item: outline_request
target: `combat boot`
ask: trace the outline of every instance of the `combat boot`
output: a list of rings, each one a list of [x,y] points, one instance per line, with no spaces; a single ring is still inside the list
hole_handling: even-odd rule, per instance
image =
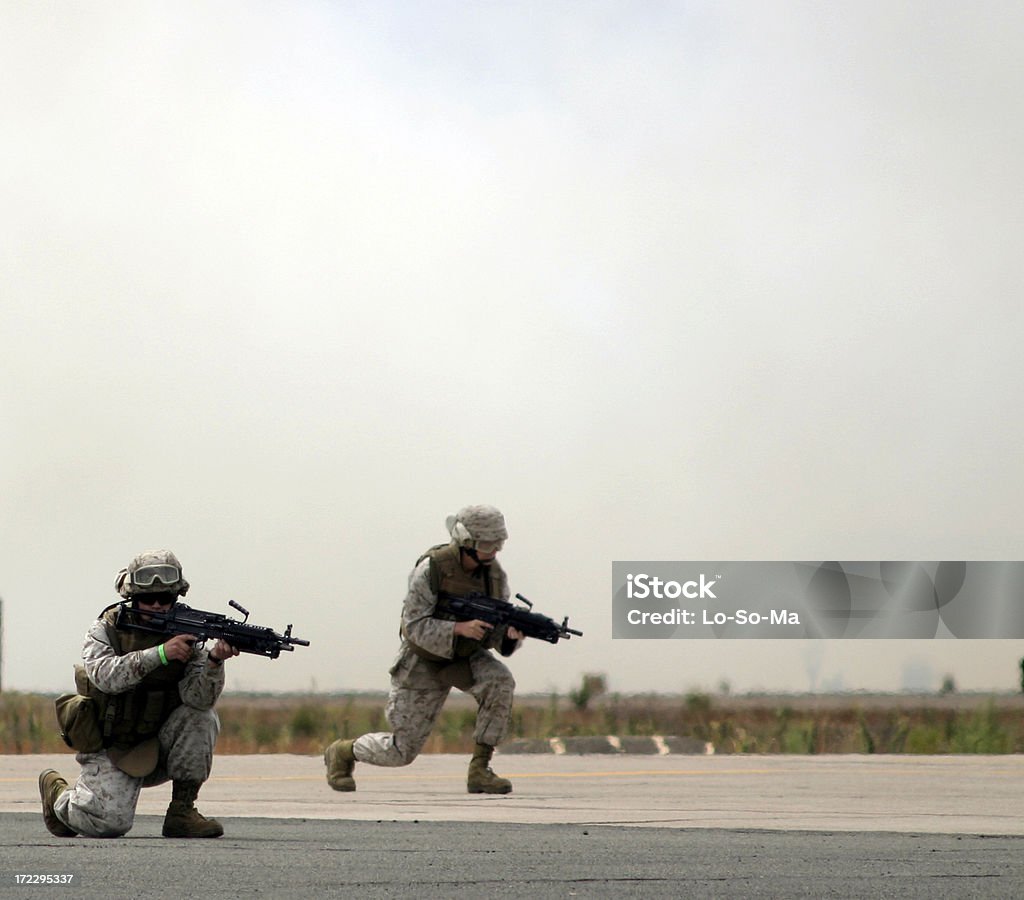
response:
[[[162,833],[164,837],[177,838],[214,838],[222,836],[225,830],[216,819],[208,819],[200,814],[194,805],[201,785],[195,782],[173,781],[172,786],[172,799],[167,810],[163,824]]]
[[[475,750],[468,769],[467,788],[469,793],[505,794],[512,791],[512,785],[510,781],[496,775],[492,770],[489,765],[494,750],[493,746],[477,743]]]
[[[40,773],[38,782],[41,799],[44,822],[49,832],[58,837],[73,837],[78,834],[57,817],[54,808],[55,800],[69,787],[67,782],[55,769],[47,769]]]
[[[355,759],[353,748],[354,740],[337,740],[328,746],[325,751],[324,757],[327,770],[327,782],[331,788],[337,791],[348,792],[357,790],[353,775]]]

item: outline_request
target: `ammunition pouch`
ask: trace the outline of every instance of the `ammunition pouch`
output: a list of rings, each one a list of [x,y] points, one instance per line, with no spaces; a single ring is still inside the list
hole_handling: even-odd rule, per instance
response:
[[[67,746],[81,753],[94,753],[103,749],[103,739],[95,700],[77,693],[60,695],[55,702],[56,715],[61,736]]]

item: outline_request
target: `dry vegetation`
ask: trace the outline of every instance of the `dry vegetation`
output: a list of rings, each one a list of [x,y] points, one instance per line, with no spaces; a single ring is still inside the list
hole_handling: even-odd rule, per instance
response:
[[[1024,753],[1024,695],[863,695],[715,696],[696,693],[683,696],[607,694],[585,684],[567,696],[525,696],[517,698],[510,738],[540,738],[588,735],[686,735],[713,742],[717,753]],[[217,752],[230,754],[261,753],[317,754],[333,739],[386,729],[383,695],[232,695],[225,695],[217,706],[223,726]],[[0,693],[0,753],[44,753],[67,751],[57,733],[52,696],[32,694]],[[474,712],[471,698],[455,693],[447,703],[424,753],[465,753],[471,749]]]

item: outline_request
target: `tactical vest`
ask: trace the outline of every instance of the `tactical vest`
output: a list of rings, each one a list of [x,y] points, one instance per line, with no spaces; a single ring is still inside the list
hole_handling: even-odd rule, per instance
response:
[[[174,709],[181,705],[179,684],[185,673],[185,662],[172,660],[148,674],[130,690],[119,694],[108,694],[102,691],[85,676],[84,666],[76,665],[76,686],[80,694],[93,698],[104,747],[121,749],[130,748],[156,735],[160,728]],[[118,656],[140,650],[146,650],[164,643],[167,636],[115,627],[123,604],[116,604],[104,610],[100,618],[106,629],[111,645]],[[136,615],[128,608],[124,608],[124,615]]]
[[[493,599],[502,599],[505,593],[506,575],[496,559],[486,566],[482,566],[473,572],[466,572],[461,564],[461,554],[459,546],[449,543],[434,546],[419,557],[417,565],[429,557],[429,583],[434,594],[439,595],[442,591],[459,597],[481,593]],[[476,640],[459,635],[455,642],[455,659],[467,658],[485,646],[490,639]],[[457,622],[456,616],[450,612],[447,600],[439,596],[433,615],[435,618]],[[423,658],[435,661],[444,660],[410,642],[413,650]]]

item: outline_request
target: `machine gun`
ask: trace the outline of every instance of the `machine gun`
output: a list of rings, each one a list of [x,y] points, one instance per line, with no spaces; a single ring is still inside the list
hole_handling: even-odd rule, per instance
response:
[[[531,611],[532,603],[520,594],[514,595],[527,606],[516,606],[509,602],[476,592],[465,595],[457,595],[441,590],[438,595],[444,610],[454,615],[458,621],[481,620],[495,627],[506,625],[516,628],[526,636],[556,644],[561,639],[568,639],[573,635],[582,636],[582,632],[569,627],[567,615],[560,624],[548,617]]]
[[[181,602],[175,603],[167,612],[131,610],[128,604],[122,604],[117,617],[116,627],[172,636],[180,634],[196,635],[198,647],[210,639],[221,639],[242,652],[265,656],[272,659],[277,659],[282,651],[294,651],[294,646],[309,646],[309,641],[291,637],[292,625],[288,625],[284,633],[279,634],[269,627],[246,624],[250,612],[232,599],[228,604],[246,617],[240,622],[221,614],[194,609]]]

